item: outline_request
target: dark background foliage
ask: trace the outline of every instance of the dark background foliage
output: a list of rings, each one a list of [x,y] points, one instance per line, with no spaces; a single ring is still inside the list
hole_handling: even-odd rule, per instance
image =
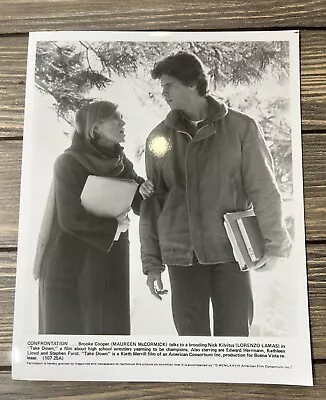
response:
[[[142,99],[149,99],[153,107],[160,106],[160,94],[150,83],[150,71],[156,61],[172,53],[181,50],[189,51],[198,56],[204,65],[212,92],[220,93],[229,92],[223,99],[230,106],[244,112],[259,111],[258,121],[262,127],[275,161],[276,178],[283,193],[292,195],[292,164],[291,129],[288,120],[289,96],[278,95],[276,86],[270,93],[270,99],[266,102],[266,92],[263,99],[261,91],[257,88],[259,83],[268,77],[278,85],[286,84],[289,76],[289,42],[194,42],[95,42],[77,41],[79,42],[38,42],[35,72],[35,84],[40,91],[52,96],[55,109],[59,118],[71,123],[74,112],[86,102],[94,100],[90,95],[93,88],[104,90],[113,83],[116,76],[123,77],[133,76],[142,88]],[[138,155],[142,154],[142,143]]]

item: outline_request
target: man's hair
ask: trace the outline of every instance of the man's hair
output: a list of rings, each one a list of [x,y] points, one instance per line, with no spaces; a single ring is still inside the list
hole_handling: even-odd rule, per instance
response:
[[[198,93],[201,96],[205,96],[207,93],[207,79],[200,61],[195,55],[182,51],[178,52],[178,53],[171,55],[156,63],[151,73],[152,79],[160,79],[164,74],[172,76],[180,81],[187,86],[195,85]]]

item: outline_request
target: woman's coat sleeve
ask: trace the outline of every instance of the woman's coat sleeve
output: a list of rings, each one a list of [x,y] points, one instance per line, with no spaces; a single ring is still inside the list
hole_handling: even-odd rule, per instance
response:
[[[140,209],[142,200],[143,200],[139,190],[140,185],[145,181],[142,177],[138,176],[133,167],[133,165],[131,161],[124,155],[124,163],[126,168],[128,172],[128,177],[136,181],[139,185],[131,205],[133,212],[137,215],[141,214],[140,213]]]

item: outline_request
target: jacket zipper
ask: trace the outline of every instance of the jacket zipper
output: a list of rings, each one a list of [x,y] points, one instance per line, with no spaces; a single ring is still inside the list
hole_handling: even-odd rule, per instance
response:
[[[186,149],[185,158],[185,167],[186,187],[186,196],[187,212],[189,228],[189,232],[191,244],[191,252],[192,250],[191,257],[191,265],[193,262],[193,255],[194,253],[198,260],[199,261],[198,255],[197,255],[195,250],[193,246],[192,229],[191,223],[190,220],[189,209],[188,190],[188,176],[187,163],[188,149],[191,142],[189,142]],[[189,133],[188,133],[180,131],[177,132],[184,133],[192,139],[193,139]]]

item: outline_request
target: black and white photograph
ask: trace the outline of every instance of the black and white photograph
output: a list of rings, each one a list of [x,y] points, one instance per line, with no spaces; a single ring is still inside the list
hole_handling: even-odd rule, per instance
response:
[[[13,378],[39,380],[101,380],[268,383],[312,385],[304,226],[300,110],[299,35],[297,31],[259,32],[81,32],[32,32],[29,39],[20,212],[13,351]]]

